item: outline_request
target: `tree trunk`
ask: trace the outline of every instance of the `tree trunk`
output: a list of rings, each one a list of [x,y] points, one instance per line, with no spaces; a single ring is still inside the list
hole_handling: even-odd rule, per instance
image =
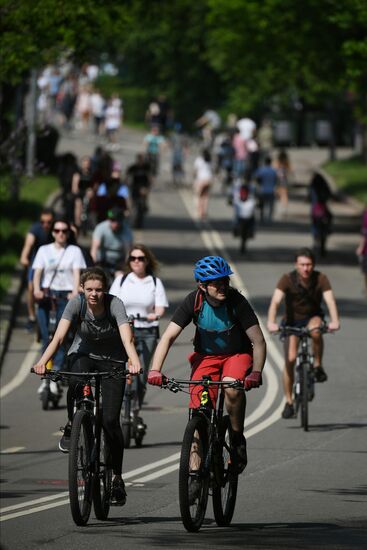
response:
[[[28,177],[34,177],[35,155],[36,133],[36,116],[37,82],[37,73],[36,69],[32,69],[30,79],[30,88],[28,96],[28,101],[26,117],[27,131],[27,144],[26,167],[26,173]]]

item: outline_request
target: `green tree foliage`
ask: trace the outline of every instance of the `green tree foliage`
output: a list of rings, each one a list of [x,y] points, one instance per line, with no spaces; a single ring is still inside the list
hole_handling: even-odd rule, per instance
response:
[[[63,53],[71,51],[76,58],[85,59],[103,51],[108,51],[111,45],[118,43],[120,29],[118,24],[122,16],[123,8],[110,0],[85,0],[78,2],[71,0],[0,0],[0,20],[1,42],[0,73],[0,82],[15,84],[32,68],[41,67],[47,63],[54,62]]]
[[[290,94],[295,93],[311,102],[334,97],[342,92],[351,91],[360,99],[366,95],[367,39],[367,3],[363,0],[261,0],[208,0],[208,53],[211,64],[222,75],[226,82],[229,99],[235,109],[241,105],[251,109],[266,99],[276,95],[288,100]]]

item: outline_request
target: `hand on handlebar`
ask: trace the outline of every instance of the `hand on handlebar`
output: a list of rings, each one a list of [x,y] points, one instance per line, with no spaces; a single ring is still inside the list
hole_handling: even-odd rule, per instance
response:
[[[158,386],[162,386],[163,380],[163,376],[161,372],[156,370],[151,370],[148,375],[148,380],[147,380],[149,384]]]
[[[329,332],[333,332],[339,330],[340,328],[340,323],[337,321],[332,321],[328,323],[328,327],[327,327]]]
[[[275,322],[272,322],[268,321],[267,323],[267,327],[270,333],[275,333],[279,331],[279,324]]]
[[[45,374],[46,370],[46,368],[45,364],[41,363],[37,363],[30,371],[36,374],[41,375]]]
[[[132,374],[140,374],[141,370],[142,370],[141,367],[140,363],[134,364],[133,364],[129,361],[128,365],[128,369],[131,375]]]
[[[261,372],[257,371],[252,371],[245,379],[245,389],[248,390],[253,389],[251,388],[256,388],[262,385],[262,376]]]

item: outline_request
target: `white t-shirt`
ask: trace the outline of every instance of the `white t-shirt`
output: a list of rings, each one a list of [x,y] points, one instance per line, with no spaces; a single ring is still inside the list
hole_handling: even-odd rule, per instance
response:
[[[105,102],[102,96],[98,93],[93,93],[90,100],[91,102],[91,107],[93,115],[97,117],[103,117],[104,113],[104,108]]]
[[[154,307],[168,307],[168,302],[164,287],[160,279],[156,277],[156,285],[154,285],[153,277],[149,275],[143,278],[136,276],[132,271],[126,277],[122,285],[120,285],[123,275],[117,276],[111,286],[109,293],[116,296],[122,300],[128,315],[138,315],[145,317],[150,313],[154,312]],[[137,328],[145,328],[159,325],[158,321],[135,321],[133,325]]]
[[[115,130],[121,127],[121,111],[119,107],[113,105],[109,105],[106,110],[105,113],[105,125],[108,130]]]
[[[256,124],[252,119],[248,118],[244,118],[237,121],[237,126],[243,139],[248,140],[252,138],[254,130],[256,129]]]
[[[41,246],[38,250],[32,266],[33,269],[41,268],[43,270],[41,283],[41,287],[59,291],[72,291],[74,287],[73,269],[86,269],[86,264],[80,248],[75,245],[69,245],[65,248],[67,249],[56,247],[54,243]],[[55,276],[54,275],[57,266],[57,270]],[[50,286],[51,279],[52,282]]]
[[[197,181],[210,181],[212,178],[212,172],[210,164],[207,162],[201,157],[197,157],[194,163],[194,168],[196,173],[196,177]]]

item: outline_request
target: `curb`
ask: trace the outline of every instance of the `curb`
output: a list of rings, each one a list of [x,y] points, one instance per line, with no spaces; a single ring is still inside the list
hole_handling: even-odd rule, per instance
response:
[[[8,344],[10,339],[11,333],[22,293],[26,285],[26,276],[27,270],[18,263],[14,270],[9,290],[3,301],[0,305],[0,371],[6,353]],[[45,203],[45,207],[53,208],[54,205],[60,195],[60,190],[55,190],[48,198]]]

